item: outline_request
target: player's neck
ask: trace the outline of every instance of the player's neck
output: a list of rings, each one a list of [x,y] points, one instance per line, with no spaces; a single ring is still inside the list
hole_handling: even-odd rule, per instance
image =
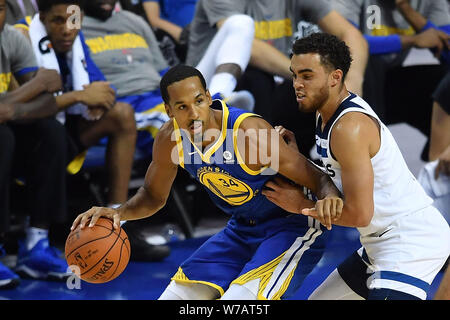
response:
[[[335,94],[331,93],[328,99],[322,107],[318,110],[321,115],[322,121],[322,125],[325,126],[329,120],[334,114],[341,104],[350,94],[344,85],[343,87],[339,92]]]

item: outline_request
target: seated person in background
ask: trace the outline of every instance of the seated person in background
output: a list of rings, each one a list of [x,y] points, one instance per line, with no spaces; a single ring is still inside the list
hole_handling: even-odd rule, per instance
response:
[[[93,60],[109,82],[117,89],[117,101],[128,103],[134,108],[136,123],[138,131],[137,147],[144,151],[151,149],[153,138],[159,129],[168,119],[164,109],[158,87],[161,75],[168,67],[166,62],[159,48],[155,37],[149,25],[140,17],[131,12],[125,11],[113,12],[117,0],[94,0],[86,2],[85,14],[82,24],[82,29]]]
[[[244,29],[242,22],[236,23],[231,22],[237,17],[246,22],[245,31],[249,26],[253,28],[254,39],[251,45],[249,65],[247,69],[241,67],[239,71],[243,73],[237,85],[236,90],[249,90],[255,98],[255,107],[254,112],[262,116],[271,123],[275,123],[292,128],[299,128],[296,132],[301,148],[301,152],[309,157],[309,151],[314,144],[314,116],[306,117],[299,113],[293,91],[291,81],[284,81],[282,85],[277,85],[274,80],[275,75],[290,80],[291,74],[289,69],[290,63],[289,56],[292,43],[296,34],[297,27],[300,21],[308,21],[319,25],[322,30],[332,33],[344,40],[350,47],[355,62],[348,74],[347,84],[353,92],[360,94],[362,90],[362,83],[367,57],[367,44],[359,31],[335,11],[332,10],[328,1],[318,0],[313,1],[297,0],[276,1],[270,0],[246,0],[242,1],[224,0],[198,0],[195,15],[191,24],[187,59],[186,63],[196,67],[208,78],[208,73],[203,70],[201,60],[211,47],[220,45],[220,56],[236,55],[241,47],[231,42],[227,45],[220,41],[215,45],[214,40],[224,27],[230,24],[235,26],[233,35],[241,35]],[[243,15],[249,16],[253,21],[242,19]],[[213,95],[214,87],[211,83],[209,87]]]
[[[25,18],[27,16],[32,16],[38,12],[38,8],[36,0],[6,0],[7,12],[7,18],[6,23],[12,25],[21,19]]]
[[[87,2],[82,28],[93,59],[106,78],[117,90],[117,100],[131,104],[134,108],[138,131],[139,129],[137,147],[144,151],[150,149],[154,136],[162,125],[168,119],[158,87],[161,76],[166,70],[168,66],[158,46],[157,41],[151,28],[142,18],[128,11],[112,12],[118,0],[94,0]]]
[[[250,92],[245,90],[235,91],[239,80],[246,69],[250,59],[254,34],[254,22],[252,18],[247,15],[241,14],[235,14],[219,22],[220,30],[212,37],[208,43],[203,43],[205,51],[201,53],[196,62],[198,61],[196,68],[202,72],[209,87],[210,92],[214,98],[224,99],[229,104],[249,111],[253,111],[255,100]]]
[[[68,168],[71,173],[76,173],[82,166],[87,149],[95,144],[103,137],[108,137],[106,159],[109,181],[108,204],[112,206],[120,204],[126,201],[128,197],[128,187],[133,159],[136,136],[136,130],[133,110],[129,104],[116,102],[114,91],[91,59],[81,31],[75,27],[71,28],[69,19],[71,15],[67,10],[70,5],[80,5],[83,1],[75,0],[39,0],[39,14],[35,15],[29,24],[29,35],[36,58],[39,66],[57,70],[61,77],[63,84],[62,94],[55,97],[60,111],[57,115],[58,120],[64,123],[71,138],[71,156],[74,160]]]
[[[155,33],[155,35],[160,44],[161,49],[170,66],[185,62],[187,51],[187,47],[189,31],[189,25],[194,15],[195,7],[197,0],[141,0],[147,18]]]
[[[426,164],[419,174],[418,179],[424,188],[428,195],[434,199],[434,205],[439,209],[450,225],[450,71],[449,71],[433,94],[433,105],[429,157],[429,163]]]
[[[446,71],[427,49],[433,51],[435,57],[449,62],[450,16],[447,0],[423,1],[412,1],[398,0],[394,1],[374,0],[334,0],[330,2],[334,8],[361,30],[369,44],[370,57],[364,85],[364,98],[369,102],[380,117],[387,124],[406,122],[419,130],[429,138],[430,130],[432,102],[431,95]],[[416,58],[425,55],[428,61],[436,65],[425,65]],[[428,155],[428,146],[424,147],[421,159],[426,160]],[[427,81],[416,81],[419,77]]]
[[[25,178],[25,195],[24,202],[31,221],[25,230],[25,239],[19,242],[19,250],[15,269],[16,273],[0,263],[0,289],[15,287],[19,282],[19,275],[27,277],[45,279],[64,280],[68,274],[66,260],[61,258],[57,249],[50,245],[48,234],[51,222],[61,221],[66,215],[65,186],[67,147],[65,129],[52,115],[57,111],[57,105],[52,93],[61,89],[61,81],[59,75],[53,70],[38,69],[29,41],[19,32],[11,26],[5,24],[5,0],[0,0],[0,169],[0,252],[5,242],[10,223],[10,186],[13,178]],[[11,88],[13,75],[20,86],[15,89]]]

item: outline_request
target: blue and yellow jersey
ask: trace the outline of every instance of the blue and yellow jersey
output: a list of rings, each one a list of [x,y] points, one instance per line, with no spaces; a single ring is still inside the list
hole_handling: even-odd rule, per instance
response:
[[[279,215],[286,215],[286,212],[268,200],[261,192],[266,182],[274,176],[270,168],[263,168],[256,172],[246,166],[237,148],[237,133],[240,125],[245,118],[259,116],[233,107],[228,107],[222,100],[213,100],[214,107],[221,107],[223,112],[221,134],[214,144],[203,153],[197,146],[193,144],[187,133],[179,129],[178,125],[174,119],[174,129],[176,137],[180,165],[185,169],[203,185],[205,186],[213,202],[226,213],[235,217],[258,221]]]

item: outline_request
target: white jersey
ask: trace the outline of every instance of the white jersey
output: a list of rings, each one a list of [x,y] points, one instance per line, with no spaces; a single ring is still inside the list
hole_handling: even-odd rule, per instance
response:
[[[322,120],[320,114],[317,119],[316,136],[317,150],[325,168],[337,187],[342,193],[341,167],[334,157],[329,143],[332,130],[336,122],[344,115],[349,112],[360,112],[369,115],[378,121],[380,127],[381,141],[380,149],[375,156],[371,159],[374,175],[374,214],[369,226],[358,229],[362,237],[368,236],[382,232],[393,222],[403,216],[420,210],[430,205],[434,202],[425,192],[408,168],[399,148],[388,128],[382,123],[376,114],[366,102],[360,97],[351,93],[341,104],[322,130]]]

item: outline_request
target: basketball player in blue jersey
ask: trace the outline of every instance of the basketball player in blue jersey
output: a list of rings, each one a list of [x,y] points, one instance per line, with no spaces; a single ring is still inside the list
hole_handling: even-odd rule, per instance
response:
[[[444,264],[450,252],[450,235],[449,226],[408,168],[393,137],[387,128],[364,100],[347,90],[344,83],[345,76],[351,63],[350,53],[345,43],[331,35],[320,33],[296,41],[293,46],[291,65],[294,86],[300,110],[317,113],[316,145],[325,169],[343,194],[345,201],[341,217],[332,222],[337,225],[358,228],[362,247],[337,267],[311,295],[310,299],[425,299],[431,283]],[[263,191],[271,200],[290,212],[299,212],[297,206],[302,201],[303,192],[281,181],[276,181],[271,184],[273,191]],[[282,127],[277,129],[295,150],[295,139],[292,133]],[[308,216],[316,217],[314,209],[303,209],[302,213]]]
[[[83,228],[91,218],[90,226],[94,225],[99,216],[112,218],[117,229],[120,220],[134,220],[151,216],[165,205],[173,181],[177,173],[178,164],[205,186],[216,205],[232,216],[226,227],[207,241],[189,258],[180,267],[159,299],[282,299],[296,291],[306,276],[322,257],[326,232],[317,220],[301,215],[290,214],[272,203],[261,194],[264,185],[277,172],[295,182],[312,190],[318,199],[315,209],[327,219],[337,218],[343,204],[338,191],[328,176],[287,145],[276,131],[259,116],[228,106],[221,100],[212,100],[202,75],[196,68],[180,65],[169,70],[162,79],[160,86],[166,110],[171,119],[162,128],[155,140],[153,158],[146,175],[144,185],[131,199],[118,209],[94,207],[76,218],[72,228],[80,224]],[[313,203],[305,199],[298,205],[308,206]]]

